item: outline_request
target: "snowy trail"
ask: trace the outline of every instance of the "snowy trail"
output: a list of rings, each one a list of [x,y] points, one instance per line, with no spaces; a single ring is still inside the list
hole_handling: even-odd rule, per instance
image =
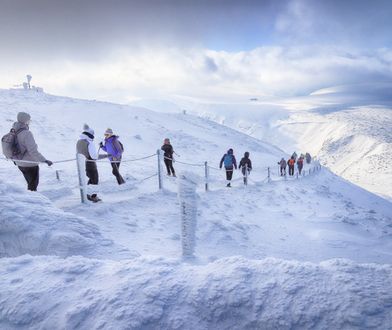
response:
[[[174,165],[178,175],[188,170],[200,177],[198,189],[198,219],[195,260],[192,264],[181,259],[180,212],[176,179],[164,176],[164,190],[158,191],[157,176],[141,181],[157,172],[157,157],[122,164],[120,170],[128,182],[118,187],[107,161],[98,163],[100,183],[96,190],[103,199],[102,203],[80,205],[75,162],[56,164],[53,169],[41,165],[41,179],[38,193],[27,192],[20,171],[9,162],[0,161],[0,329],[38,328],[49,329],[152,329],[256,329],[265,328],[298,329],[319,329],[388,328],[392,321],[392,210],[391,203],[344,180],[326,169],[297,178],[280,178],[276,163],[285,153],[269,144],[208,120],[187,115],[155,113],[144,109],[91,101],[0,91],[0,128],[7,132],[16,112],[28,109],[33,118],[32,130],[43,154],[53,160],[73,158],[81,123],[88,122],[100,133],[109,126],[115,127],[125,145],[125,160],[153,154],[165,136],[169,136],[175,144],[175,149],[180,155]],[[233,188],[225,188],[224,170],[217,170],[222,154],[232,146],[239,161],[244,151],[249,151],[254,165],[249,186],[244,187],[240,171],[234,172]],[[204,191],[204,166],[187,166],[182,163],[203,164],[206,159],[211,167],[209,192]],[[267,166],[271,171],[271,183],[267,177]],[[56,170],[60,170],[60,182],[56,178]],[[58,117],[66,118],[59,124]]]

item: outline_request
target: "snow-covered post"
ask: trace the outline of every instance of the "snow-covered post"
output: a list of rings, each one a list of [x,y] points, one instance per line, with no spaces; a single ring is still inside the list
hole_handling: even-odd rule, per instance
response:
[[[183,257],[188,258],[194,257],[196,231],[197,215],[197,200],[196,189],[199,178],[195,175],[186,171],[185,173],[181,174],[180,177],[178,189],[179,189],[178,194],[180,203],[181,211],[181,229],[182,251]]]
[[[267,168],[268,174],[268,182],[271,182],[270,173],[270,167]]]
[[[208,163],[206,160],[204,164],[205,168],[205,191],[208,191],[209,187],[208,188],[209,182],[209,174]]]
[[[81,201],[82,203],[86,203],[87,201],[87,190],[85,177],[83,173],[83,171],[85,164],[85,159],[84,155],[77,153],[76,156],[77,167],[78,173],[79,182],[79,186],[81,197]]]
[[[161,161],[161,153],[159,149],[157,149],[157,157],[158,173],[158,181],[159,189],[160,191],[163,187],[162,182],[162,178]]]

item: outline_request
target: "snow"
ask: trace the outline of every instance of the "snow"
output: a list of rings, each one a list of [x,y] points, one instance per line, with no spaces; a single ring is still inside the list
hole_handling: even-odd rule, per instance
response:
[[[352,85],[335,86],[316,91],[307,96],[288,99],[274,99],[256,102],[246,101],[228,104],[224,103],[207,103],[180,97],[173,97],[172,102],[177,104],[177,108],[186,108],[188,112],[220,123],[251,136],[267,141],[290,154],[294,151],[309,152],[313,155],[318,155],[324,165],[340,176],[387,199],[392,200],[392,168],[389,157],[392,152],[392,137],[391,133],[392,121],[392,100],[390,91],[392,87],[391,83],[368,83]],[[145,105],[151,109],[159,110],[158,102],[153,103],[146,101]],[[139,99],[138,104],[144,104]]]
[[[45,329],[267,329],[317,329],[388,328],[392,323],[392,210],[390,202],[336,175],[324,166],[317,172],[317,162],[305,166],[305,176],[286,178],[279,176],[277,161],[286,154],[271,140],[245,134],[236,129],[233,105],[231,128],[213,121],[180,112],[164,113],[151,111],[143,108],[18,91],[0,90],[0,131],[6,134],[18,111],[28,111],[32,117],[31,129],[43,155],[54,161],[75,158],[75,144],[85,122],[95,129],[97,145],[107,126],[119,134],[125,148],[124,160],[130,160],[146,156],[152,157],[121,164],[120,171],[127,180],[126,184],[118,187],[107,160],[98,163],[100,182],[97,191],[103,203],[81,205],[75,161],[54,164],[52,169],[42,164],[38,193],[27,192],[22,175],[11,162],[0,160],[0,329],[38,328]],[[183,259],[181,248],[181,201],[178,196],[178,180],[183,174],[198,183],[193,219],[197,218],[194,259]],[[224,171],[217,169],[220,159],[229,147],[233,147],[238,162],[245,151],[249,151],[254,167],[249,178],[250,184],[245,188],[239,171],[234,172],[233,188],[225,188]],[[156,151],[166,136],[170,138],[178,155],[174,164],[179,178],[163,177],[164,190],[158,190]],[[340,137],[353,128],[378,141],[388,136],[378,130],[380,122],[390,120],[386,108],[383,119],[373,121],[373,113],[351,108],[347,113],[343,126],[355,116],[364,116],[360,125],[347,129],[336,127]],[[262,113],[260,127],[268,128],[263,137],[278,135],[280,129],[272,124],[281,119],[284,128],[301,113],[295,110],[287,117],[281,107]],[[316,122],[312,119],[310,126],[303,125],[304,143],[311,143],[305,137],[315,133],[314,143],[328,154],[333,153],[321,141],[322,131],[318,136]],[[361,144],[367,150],[373,146],[373,156],[380,156],[383,147],[356,133],[344,145]],[[204,191],[204,161],[210,165],[209,191]],[[242,115],[252,114],[256,126],[258,116],[252,104]],[[372,167],[387,184],[389,177],[382,170]],[[334,154],[344,146],[335,141]],[[60,171],[60,182],[56,178],[56,171]],[[266,176],[270,166],[270,183]],[[316,115],[303,111],[303,116]]]
[[[64,260],[57,257],[43,257],[22,256],[17,258],[0,260],[0,276],[6,280],[1,291],[0,308],[2,318],[0,324],[3,329],[35,328],[58,329],[262,329],[318,329],[387,328],[392,322],[392,293],[391,289],[392,265],[358,264],[345,259],[327,261],[316,264],[270,258],[262,260],[249,260],[242,257],[223,258],[205,265],[194,265],[171,259],[142,257],[122,262],[71,257]],[[3,298],[12,296],[12,301]]]

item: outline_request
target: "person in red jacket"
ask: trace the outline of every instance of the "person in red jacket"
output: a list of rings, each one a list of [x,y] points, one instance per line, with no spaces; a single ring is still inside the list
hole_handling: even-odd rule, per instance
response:
[[[296,162],[294,158],[294,156],[290,156],[292,157],[287,161],[289,169],[289,176],[293,176],[294,174],[294,170],[295,162]]]
[[[297,159],[297,166],[299,174],[300,176],[303,168],[304,159],[305,158],[301,157]]]

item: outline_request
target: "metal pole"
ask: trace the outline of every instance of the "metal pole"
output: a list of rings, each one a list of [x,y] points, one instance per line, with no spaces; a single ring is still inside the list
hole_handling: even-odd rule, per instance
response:
[[[204,164],[205,166],[205,191],[208,191],[209,189],[208,185],[209,183],[209,176],[208,163],[206,160]]]
[[[270,182],[271,181],[270,176],[270,167],[267,168],[268,172],[268,182]]]
[[[85,178],[82,173],[82,169],[84,168],[83,164],[85,160],[85,157],[81,154],[77,153],[76,156],[77,167],[79,182],[79,186],[81,198],[81,203],[86,203],[87,201],[87,195]]]
[[[57,170],[56,171],[56,178],[59,182],[60,180],[60,176],[59,172],[61,171]]]
[[[157,154],[158,176],[158,181],[159,189],[160,191],[163,187],[162,182],[162,178],[161,161],[161,153],[159,149],[157,149]]]

